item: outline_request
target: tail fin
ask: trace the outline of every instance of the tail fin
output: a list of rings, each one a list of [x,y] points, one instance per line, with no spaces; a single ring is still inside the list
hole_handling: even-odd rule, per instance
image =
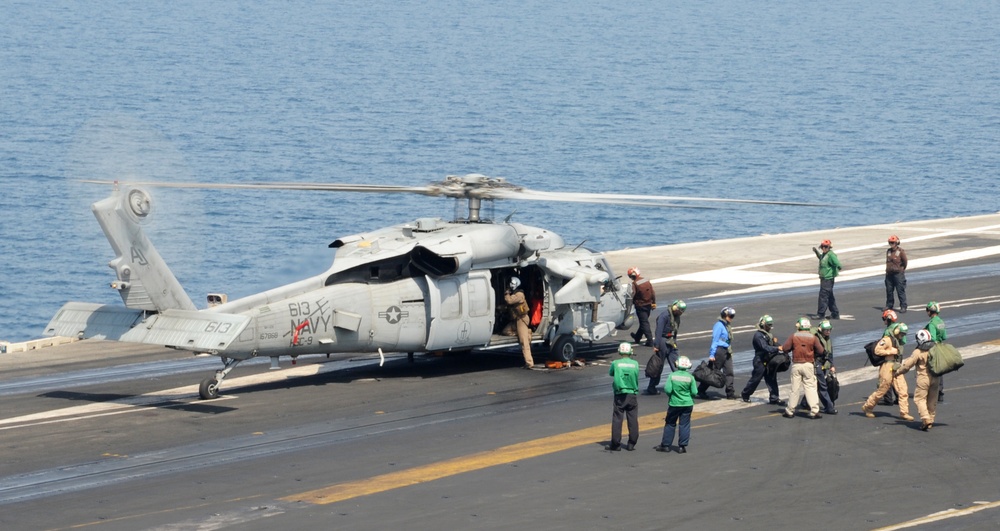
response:
[[[111,285],[120,292],[123,301],[128,308],[161,312],[169,309],[196,310],[195,306],[145,234],[140,225],[150,215],[151,199],[146,191],[136,188],[123,187],[117,190],[109,197],[93,204],[92,209],[117,256],[108,264],[117,273],[117,281]]]

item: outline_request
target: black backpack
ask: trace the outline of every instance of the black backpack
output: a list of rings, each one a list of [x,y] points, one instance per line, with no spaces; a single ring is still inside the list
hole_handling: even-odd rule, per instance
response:
[[[827,387],[828,394],[831,400],[832,401],[836,401],[839,397],[840,384],[835,374],[831,372],[827,372],[825,376]]]
[[[662,357],[658,353],[654,353],[649,359],[645,367],[645,375],[650,378],[659,377],[663,371],[664,361]]]
[[[766,366],[766,370],[775,373],[787,371],[791,365],[791,360],[788,354],[783,352],[779,352],[772,355]]]
[[[866,344],[864,347],[866,353],[869,361],[872,365],[877,367],[883,364],[887,358],[876,354],[874,349],[877,344],[879,340],[877,340]]]

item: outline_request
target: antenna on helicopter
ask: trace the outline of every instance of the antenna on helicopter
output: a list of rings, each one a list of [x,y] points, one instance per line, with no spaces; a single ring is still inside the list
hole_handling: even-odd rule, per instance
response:
[[[573,250],[574,252],[580,248],[582,246],[589,240],[585,239],[584,238]]]
[[[504,218],[503,223],[509,223],[512,218],[518,211],[515,209],[509,214]]]

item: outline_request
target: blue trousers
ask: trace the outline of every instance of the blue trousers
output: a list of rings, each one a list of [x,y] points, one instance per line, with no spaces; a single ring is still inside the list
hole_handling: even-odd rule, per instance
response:
[[[899,273],[886,273],[884,283],[886,291],[886,308],[894,308],[894,291],[898,296],[901,309],[907,309],[906,290],[906,280],[904,271]]]
[[[818,298],[818,308],[817,313],[821,318],[825,315],[828,307],[832,318],[838,319],[840,314],[833,291],[835,282],[834,279],[820,279],[820,288]]]
[[[749,398],[756,390],[762,378],[767,385],[769,392],[769,401],[776,401],[780,399],[777,378],[777,373],[767,370],[767,366],[764,364],[759,355],[754,356],[752,366],[753,368],[751,376],[741,394],[745,398]]]
[[[661,440],[661,446],[671,446],[674,438],[675,429],[679,419],[680,423],[678,445],[685,448],[689,443],[691,427],[691,417],[694,406],[668,406],[663,433]]]

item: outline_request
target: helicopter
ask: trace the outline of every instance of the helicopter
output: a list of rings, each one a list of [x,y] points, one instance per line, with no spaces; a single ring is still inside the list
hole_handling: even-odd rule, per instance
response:
[[[226,184],[84,181],[114,186],[110,196],[90,206],[117,256],[108,263],[117,276],[110,286],[119,292],[125,307],[68,301],[53,317],[42,334],[151,344],[219,356],[224,366],[199,384],[200,399],[217,399],[223,379],[244,360],[268,356],[275,367],[280,356],[297,357],[304,354],[351,355],[358,353],[413,352],[460,351],[517,345],[519,339],[508,331],[512,319],[502,297],[513,276],[521,281],[530,309],[532,342],[548,344],[550,356],[566,363],[574,359],[581,344],[595,342],[630,327],[634,318],[629,285],[615,275],[603,254],[581,246],[569,247],[560,236],[548,230],[483,215],[483,203],[501,199],[513,199],[694,207],[690,202],[707,201],[815,206],[811,204],[777,201],[607,194],[542,192],[517,186],[504,179],[469,173],[421,186],[320,183],[260,183]],[[207,307],[198,310],[142,229],[152,212],[151,187],[216,189],[299,190],[418,194],[454,198],[465,206],[453,221],[425,218],[336,239],[328,247],[336,249],[332,267],[319,275],[231,301],[223,294],[207,294]]]

